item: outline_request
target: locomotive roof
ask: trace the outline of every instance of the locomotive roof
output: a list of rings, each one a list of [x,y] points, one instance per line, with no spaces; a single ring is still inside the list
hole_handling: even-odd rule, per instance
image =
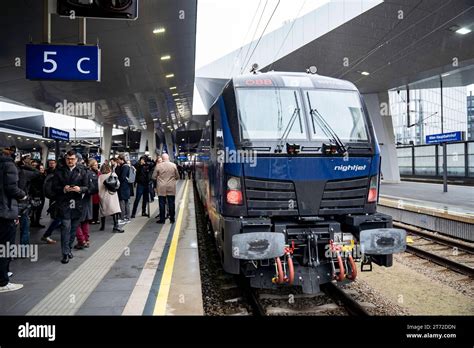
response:
[[[235,87],[289,87],[312,88],[323,88],[332,89],[351,90],[358,91],[354,84],[348,81],[315,74],[292,72],[273,72],[268,72],[238,76],[233,78],[232,81]]]

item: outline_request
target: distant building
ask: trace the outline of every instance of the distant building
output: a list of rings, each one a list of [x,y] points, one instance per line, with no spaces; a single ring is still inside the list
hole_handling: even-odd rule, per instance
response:
[[[474,140],[474,96],[472,92],[472,90],[467,98],[467,123],[468,127],[467,132],[467,140]]]
[[[410,89],[410,98],[409,119],[407,116],[407,95],[406,90],[395,90],[389,91],[390,107],[396,140],[397,144],[410,144],[411,141],[416,145],[425,144],[426,135],[436,134],[446,132],[463,131],[467,133],[468,127],[466,108],[466,87],[448,87],[443,89],[443,129],[441,126],[441,94],[439,88],[414,89]],[[474,136],[474,116],[472,116],[472,125],[471,136]],[[472,105],[474,111],[474,100]]]

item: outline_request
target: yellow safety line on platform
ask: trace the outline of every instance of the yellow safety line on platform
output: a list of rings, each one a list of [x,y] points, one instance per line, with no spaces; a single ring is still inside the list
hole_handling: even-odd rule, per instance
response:
[[[179,237],[187,199],[189,180],[186,183],[182,200],[182,205],[179,210],[178,216],[176,222],[174,233],[168,254],[159,290],[154,309],[153,315],[166,315],[166,307],[168,299],[171,283],[172,276],[176,254]]]

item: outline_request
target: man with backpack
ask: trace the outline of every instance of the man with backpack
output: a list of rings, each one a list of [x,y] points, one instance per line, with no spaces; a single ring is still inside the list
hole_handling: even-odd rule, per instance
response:
[[[76,235],[76,231],[81,219],[83,206],[82,196],[88,193],[89,187],[88,175],[83,167],[77,164],[78,159],[75,152],[71,150],[67,152],[65,158],[66,162],[66,166],[57,170],[54,176],[53,183],[53,187],[56,197],[58,217],[61,218],[61,240],[62,258],[61,262],[65,264],[74,257],[71,251]]]
[[[50,216],[52,220],[49,226],[40,239],[48,244],[56,244],[56,241],[51,238],[53,231],[61,226],[61,219],[57,216],[56,209],[56,196],[55,192],[53,188],[53,180],[55,172],[56,172],[57,164],[55,160],[49,160],[48,165],[47,174],[44,180],[43,187],[44,196],[49,200],[49,206],[47,212]]]

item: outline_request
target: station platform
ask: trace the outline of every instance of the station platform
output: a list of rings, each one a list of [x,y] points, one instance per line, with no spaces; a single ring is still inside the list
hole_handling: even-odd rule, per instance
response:
[[[38,246],[38,256],[36,262],[32,259],[15,259],[11,264],[10,269],[14,274],[10,281],[24,285],[23,289],[8,293],[0,294],[0,315],[202,315],[203,311],[192,180],[179,180],[176,199],[176,223],[172,224],[167,220],[165,224],[157,224],[154,218],[158,212],[158,199],[150,204],[151,218],[138,216],[129,223],[123,226],[125,233],[112,233],[112,219],[107,217],[105,231],[99,231],[99,225],[91,225],[90,249],[73,250],[74,258],[66,265],[60,264],[61,254],[59,240],[59,231],[55,231],[51,237],[59,242],[51,246],[40,241],[44,229],[31,229],[30,243]],[[47,219],[42,219],[43,224],[48,223]]]
[[[382,182],[380,188],[379,211],[393,216],[394,220],[400,221],[433,231],[448,235],[452,237],[464,239],[470,241],[474,241],[474,187],[470,186],[464,186],[448,185],[448,192],[443,192],[443,184],[437,184],[413,182],[389,183]]]

